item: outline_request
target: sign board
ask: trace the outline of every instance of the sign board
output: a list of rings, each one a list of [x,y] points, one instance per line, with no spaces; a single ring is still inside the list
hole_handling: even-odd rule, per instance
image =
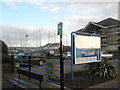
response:
[[[72,38],[73,41],[71,42],[73,43],[72,46],[72,51],[73,51],[72,55],[74,64],[80,64],[85,63],[96,62],[100,61],[101,57],[101,38],[98,36],[93,34],[81,33],[73,33],[72,36],[73,40]]]
[[[58,25],[58,35],[62,35],[62,31],[63,23],[61,21]]]

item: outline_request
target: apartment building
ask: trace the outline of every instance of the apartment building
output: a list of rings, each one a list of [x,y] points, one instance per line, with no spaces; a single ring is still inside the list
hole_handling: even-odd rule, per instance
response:
[[[120,49],[120,21],[112,18],[109,18],[105,19],[99,22],[89,22],[84,28],[77,31],[78,32],[84,32],[94,34],[100,34],[101,36],[101,49],[105,51],[106,50],[116,50]]]

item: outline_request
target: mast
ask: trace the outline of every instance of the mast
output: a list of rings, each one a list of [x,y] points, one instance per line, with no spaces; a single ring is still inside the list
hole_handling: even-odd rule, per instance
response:
[[[20,29],[20,37],[21,47],[22,49],[22,31]]]
[[[39,49],[40,55],[42,53],[41,50],[41,33],[39,29],[39,38],[40,38],[39,42],[40,40],[39,45]]]
[[[41,48],[41,34],[40,30],[39,30],[40,42],[39,43]]]
[[[36,48],[37,46],[37,28],[36,30]]]
[[[34,46],[34,30],[33,32],[33,48]]]
[[[67,38],[67,33],[66,36],[66,47],[68,43]]]

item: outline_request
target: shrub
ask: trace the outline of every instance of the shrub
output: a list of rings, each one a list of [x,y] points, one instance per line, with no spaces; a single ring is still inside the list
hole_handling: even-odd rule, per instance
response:
[[[120,53],[120,50],[108,50],[107,52],[115,55],[116,54]]]
[[[52,76],[48,76],[48,79],[55,81],[60,82],[60,78],[58,77]],[[53,75],[59,76],[59,74],[55,73]]]
[[[51,62],[47,62],[46,65],[47,67],[54,68],[56,66]],[[46,71],[45,69],[46,73],[53,74],[55,72],[51,69],[46,69]]]
[[[7,43],[5,43],[2,41],[0,39],[0,42],[2,42],[2,54],[4,54],[8,55],[8,48],[6,44]]]
[[[101,62],[94,62],[92,63],[88,63],[88,70],[90,75],[96,75],[94,74],[100,70],[100,68]]]
[[[46,69],[45,71],[46,73],[58,76],[60,75],[57,73],[55,73],[55,71],[51,69]],[[47,78],[54,81],[58,81],[59,83],[60,79],[61,78],[57,77],[48,75]],[[55,65],[51,62],[47,62],[46,65],[47,67],[51,68],[55,68]]]
[[[2,63],[11,63],[12,60],[11,56],[10,56],[3,54],[2,57]]]
[[[101,77],[108,77],[106,78],[113,77],[111,78],[117,77],[117,71],[114,65],[110,64],[107,59],[108,58],[102,58],[104,59],[100,62],[102,63],[95,63],[89,64],[90,66],[89,65],[90,74],[95,75],[95,76],[98,75]]]

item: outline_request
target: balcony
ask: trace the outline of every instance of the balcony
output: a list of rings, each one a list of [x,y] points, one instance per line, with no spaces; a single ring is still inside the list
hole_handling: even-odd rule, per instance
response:
[[[120,32],[115,32],[115,34],[120,34]]]
[[[120,39],[118,39],[116,43],[120,43]]]
[[[107,35],[101,35],[101,38],[107,38]]]
[[[101,46],[107,46],[109,44],[107,43],[101,43]]]
[[[102,38],[106,38],[107,36],[107,34],[106,33],[102,33],[100,34]]]

